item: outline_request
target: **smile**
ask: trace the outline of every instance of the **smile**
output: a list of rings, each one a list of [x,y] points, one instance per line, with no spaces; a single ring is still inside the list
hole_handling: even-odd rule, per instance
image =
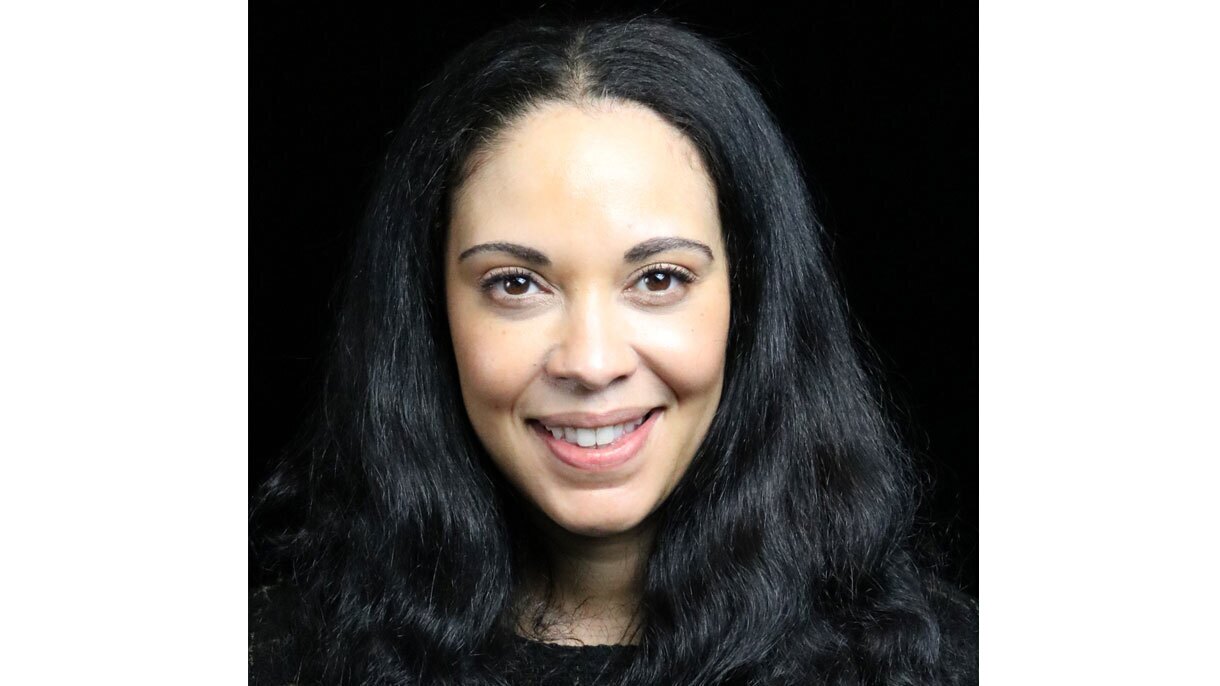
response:
[[[580,427],[567,427],[543,425],[554,437],[582,447],[604,447],[610,445],[623,435],[633,432],[647,417],[641,417],[625,423],[601,427],[588,428]]]
[[[532,418],[528,423],[554,456],[567,465],[586,471],[605,471],[622,466],[638,454],[661,413],[660,409],[653,409],[641,416],[621,423],[595,427],[550,425]]]

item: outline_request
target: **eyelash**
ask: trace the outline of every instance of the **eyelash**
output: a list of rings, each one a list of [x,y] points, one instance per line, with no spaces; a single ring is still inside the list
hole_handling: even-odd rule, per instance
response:
[[[685,286],[697,280],[696,275],[689,270],[676,265],[661,263],[649,267],[637,272],[638,276],[633,281],[633,285],[645,278],[657,273],[664,273],[677,280]],[[492,290],[509,278],[520,277],[526,278],[535,285],[541,288],[531,272],[523,269],[514,267],[505,269],[488,274],[479,284],[481,290],[490,296]],[[503,296],[512,299],[526,298],[530,296],[502,294]]]
[[[490,273],[479,283],[480,289],[485,293],[490,294],[491,290],[505,281],[510,278],[523,277],[537,285],[537,281],[533,277],[530,272],[519,268],[507,268],[502,270]],[[507,296],[515,298],[524,296]]]
[[[651,266],[636,273],[639,275],[632,281],[633,285],[638,283],[643,279],[657,273],[664,273],[677,280],[684,286],[692,283],[698,279],[693,272],[677,265],[667,264],[664,263]],[[664,291],[662,293],[658,295],[664,295]]]

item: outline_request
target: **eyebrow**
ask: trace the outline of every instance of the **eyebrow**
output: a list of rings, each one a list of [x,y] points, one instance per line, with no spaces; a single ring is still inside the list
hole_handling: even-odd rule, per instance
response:
[[[521,245],[507,242],[490,242],[476,245],[463,251],[458,258],[459,262],[473,255],[486,252],[504,252],[531,264],[539,266],[548,266],[552,263],[545,255],[538,250]]]
[[[640,262],[655,254],[667,251],[687,249],[702,252],[710,261],[714,261],[714,256],[710,247],[701,242],[685,238],[671,237],[661,237],[646,240],[629,249],[624,255],[624,261],[631,263]]]
[[[689,239],[676,237],[660,237],[646,240],[632,247],[623,256],[624,261],[630,263],[639,263],[658,253],[674,250],[692,250],[703,253],[710,261],[714,261],[714,255],[710,247],[701,242]],[[515,243],[497,241],[479,244],[465,250],[458,257],[459,262],[473,255],[486,252],[504,252],[533,265],[548,266],[552,263],[547,256],[535,249]]]

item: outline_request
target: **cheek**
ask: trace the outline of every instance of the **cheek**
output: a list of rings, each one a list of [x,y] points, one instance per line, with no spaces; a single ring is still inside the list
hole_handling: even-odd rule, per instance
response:
[[[653,320],[648,322],[647,335],[642,338],[654,369],[679,397],[718,392],[722,382],[729,323],[727,293],[717,293],[694,303],[692,307],[663,321]]]
[[[463,397],[467,407],[472,415],[481,411],[510,409],[537,372],[539,355],[534,339],[516,327],[475,315],[458,312],[456,317],[451,315],[451,330]]]

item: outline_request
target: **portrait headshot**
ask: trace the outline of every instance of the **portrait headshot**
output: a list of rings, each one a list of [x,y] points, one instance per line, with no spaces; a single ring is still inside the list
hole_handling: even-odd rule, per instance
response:
[[[251,386],[249,672],[251,684],[972,684],[978,681],[977,475],[977,28],[974,14],[884,5],[820,8],[799,19],[778,11],[717,8],[678,3],[597,9],[537,3],[473,13],[458,7],[393,12],[251,7]]]
[[[1220,177],[1217,10],[1211,3],[804,3],[723,3],[689,0],[503,0],[453,3],[212,3],[207,6],[13,3],[4,15],[5,111],[0,246],[6,356],[0,383],[6,588],[0,683],[229,684],[246,677],[250,686],[926,686],[1209,683],[1220,602],[1213,598],[1217,412]]]

